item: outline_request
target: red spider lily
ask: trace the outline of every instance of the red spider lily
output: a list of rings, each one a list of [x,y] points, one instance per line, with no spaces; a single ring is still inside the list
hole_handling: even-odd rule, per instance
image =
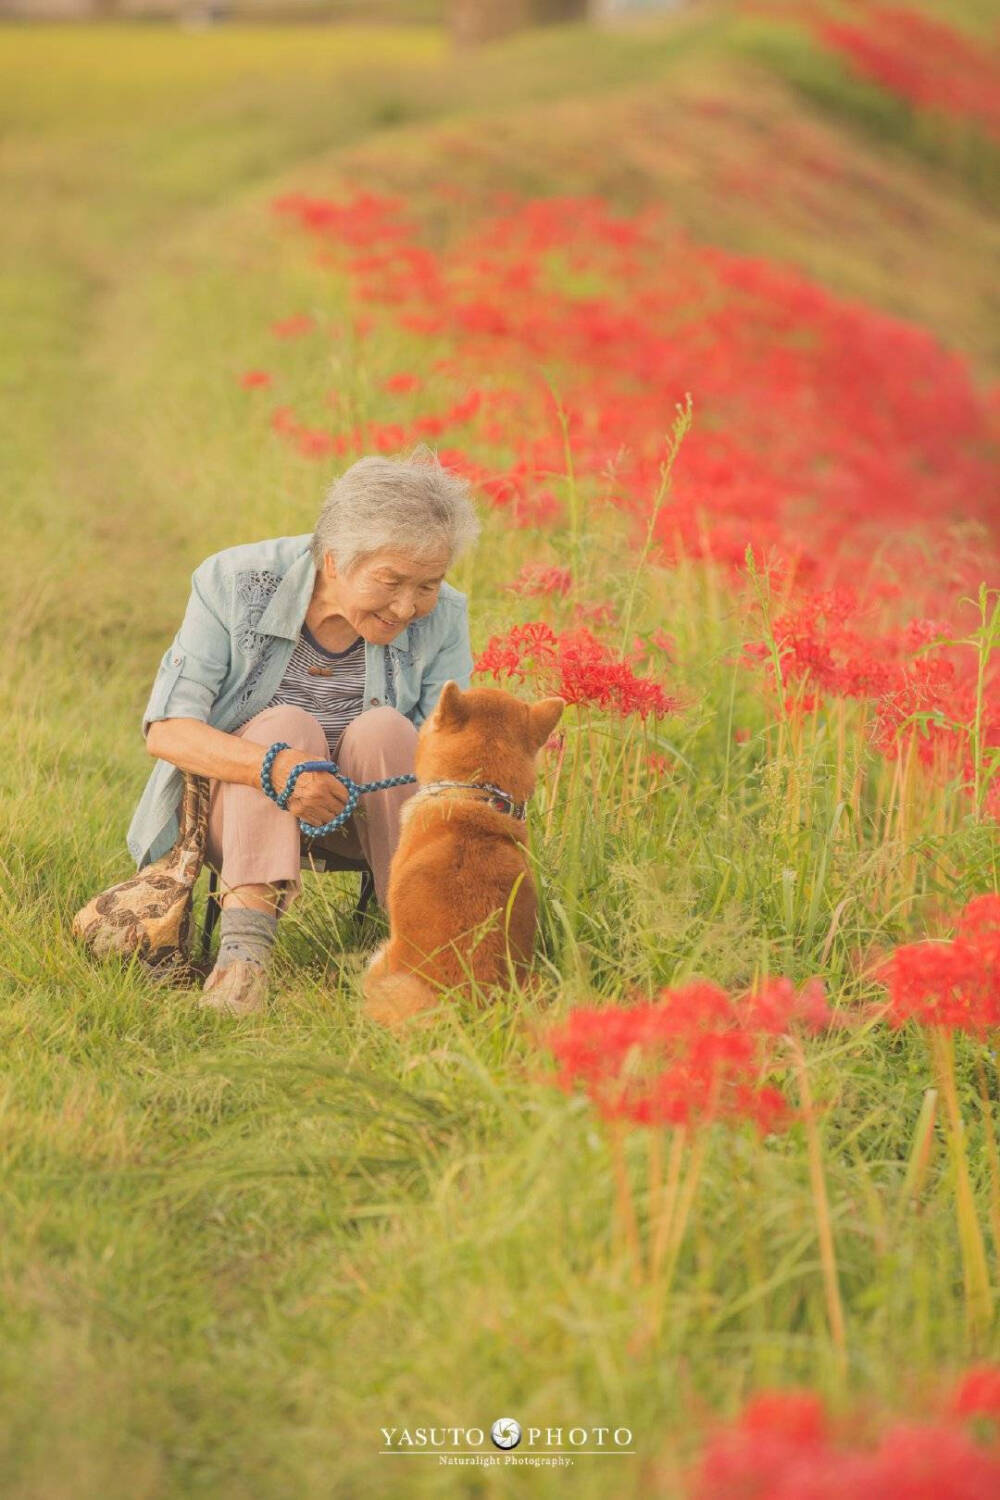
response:
[[[578,624],[586,620],[599,626],[612,623],[617,616],[613,605],[609,603],[596,603],[584,601],[574,601],[572,611],[574,624]],[[640,643],[640,648],[637,653],[633,648],[633,660],[641,659],[645,654],[645,649]]]
[[[565,597],[572,585],[572,577],[569,569],[556,566],[529,563],[523,566],[516,579],[505,587],[510,591],[524,595],[543,595],[558,594]]]
[[[897,1027],[912,1019],[921,1024],[951,1030],[963,1030],[981,1037],[1000,1024],[1000,897],[989,895],[971,900],[959,916],[956,937],[949,942],[925,941],[897,948],[878,971],[877,977],[889,990],[889,1020]]]
[[[414,434],[436,436],[446,430],[447,423],[444,417],[428,414],[424,414],[416,419],[413,425]]]
[[[369,444],[379,452],[386,453],[394,453],[401,449],[404,445],[406,438],[405,430],[401,424],[381,424],[369,423]]]
[[[486,647],[476,660],[473,669],[474,673],[490,671],[498,681],[501,677],[517,677],[522,683],[527,675],[522,663],[533,658],[553,656],[557,637],[548,625],[540,621],[513,627],[505,637],[497,636],[491,637]]]
[[[824,43],[844,57],[853,72],[921,108],[938,110],[950,116],[979,124],[995,137],[1000,137],[1000,99],[997,91],[998,57],[996,48],[965,37],[941,21],[902,7],[866,5],[858,22],[827,20],[817,23],[815,30]]]
[[[919,720],[921,727],[915,744],[920,761],[929,768],[940,762],[962,765],[968,785],[973,781],[969,728],[975,714],[974,656],[942,643],[934,653],[916,654],[941,637],[949,638],[955,627],[940,619],[914,619],[897,629],[874,633],[864,624],[873,607],[861,605],[855,590],[843,588],[803,592],[792,609],[775,616],[772,625],[784,685],[800,681],[833,696],[869,700],[875,707],[869,734],[876,747],[889,759],[897,757],[906,726]],[[988,748],[1000,744],[1000,698],[990,692],[981,721],[982,744]],[[747,657],[761,661],[769,680],[773,682],[774,669],[768,644],[754,641],[743,648]],[[817,705],[818,692],[804,695],[799,707],[806,712]],[[795,708],[795,697],[785,696],[786,710]],[[998,675],[995,670],[989,678],[991,688]]]
[[[315,326],[315,320],[310,315],[300,314],[271,323],[271,331],[276,337],[284,339],[300,336],[312,330]]]
[[[659,430],[664,390],[681,394],[697,369],[695,399],[713,420],[688,436],[670,500],[655,529],[666,555],[677,546],[741,566],[747,543],[781,542],[803,576],[841,569],[885,542],[887,521],[981,516],[989,527],[988,403],[974,392],[960,361],[919,330],[857,305],[845,305],[789,268],[691,243],[654,206],[628,221],[615,218],[597,197],[499,202],[496,215],[437,257],[416,243],[419,230],[398,199],[360,195],[341,204],[294,197],[275,205],[329,243],[367,249],[366,294],[409,328],[449,334],[462,357],[461,371],[532,368],[540,355],[563,362],[563,404],[571,419],[575,466],[582,481],[603,471],[611,445],[625,453],[611,500],[643,529],[661,455],[650,439]],[[562,439],[527,387],[505,428],[516,453],[509,472],[513,494],[526,495],[532,476],[562,468]],[[570,250],[571,241],[587,248],[572,253],[615,294],[581,299],[534,274],[551,250]],[[938,573],[957,556],[953,545],[934,554]],[[516,271],[516,296],[504,282],[503,270]]]
[[[650,635],[650,641],[670,659],[674,658],[677,649],[676,640],[674,636],[657,627]]]
[[[338,203],[294,194],[274,205],[318,238],[368,307],[382,307],[398,327],[449,340],[449,354],[430,361],[461,382],[458,401],[371,437],[378,448],[461,428],[463,447],[438,456],[462,474],[511,527],[541,529],[563,522],[564,508],[548,476],[565,472],[564,433],[537,375],[540,360],[556,369],[579,495],[586,503],[613,506],[645,545],[660,471],[663,402],[690,389],[701,420],[686,436],[668,495],[653,524],[649,560],[667,564],[679,556],[713,559],[740,576],[748,543],[771,560],[772,581],[789,601],[777,621],[782,674],[779,702],[800,681],[807,693],[867,700],[872,745],[890,758],[912,743],[928,772],[975,782],[968,732],[976,699],[975,652],[930,644],[949,625],[955,598],[1000,571],[1000,532],[991,496],[1000,408],[996,390],[978,390],[964,361],[914,325],[836,297],[790,267],[694,243],[656,204],[625,220],[595,196],[522,201],[511,193],[494,195],[492,212],[437,254],[421,243],[421,229],[404,199],[363,193]],[[979,750],[1000,745],[1000,671],[988,673]],[[582,297],[549,275],[552,256],[574,263],[601,290]],[[984,812],[1000,816],[999,784],[981,789]],[[473,456],[484,441],[504,451],[486,462]],[[805,174],[835,175],[837,163],[824,160]],[[504,388],[491,387],[502,367]]]
[[[447,414],[447,421],[452,424],[458,424],[470,420],[478,411],[482,404],[482,392],[473,389],[466,397],[452,405]]]
[[[741,1428],[748,1433],[767,1434],[779,1432],[795,1443],[803,1445],[817,1445],[826,1441],[828,1434],[828,1423],[821,1399],[814,1392],[801,1390],[760,1391],[747,1402],[741,1417]]]
[[[336,450],[336,441],[333,435],[323,430],[301,428],[296,434],[296,445],[301,453],[306,457],[315,458],[325,457]]]
[[[273,409],[270,420],[272,428],[277,432],[283,434],[297,434],[300,428],[290,407],[283,406]]]
[[[543,489],[532,495],[526,496],[516,496],[511,507],[510,518],[515,526],[525,528],[540,528],[561,522],[564,508],[550,490]]]
[[[654,752],[645,757],[645,763],[648,769],[656,776],[667,776],[676,766],[676,761],[669,757]]]
[[[679,704],[657,682],[636,676],[629,663],[615,659],[610,650],[596,639],[586,627],[581,626],[565,632],[559,637],[557,663],[559,687],[552,690],[572,703],[594,703],[621,716],[636,712],[643,721],[650,713],[665,715],[675,711]]]
[[[962,1378],[953,1395],[951,1409],[955,1414],[965,1417],[986,1416],[1000,1422],[1000,1364],[983,1364],[970,1369]]]
[[[815,710],[820,701],[819,696],[815,694],[804,694],[800,696],[785,696],[784,707],[787,714],[808,714]]]
[[[583,626],[556,635],[547,624],[539,621],[512,628],[506,637],[492,637],[474,664],[474,672],[491,672],[496,679],[516,675],[521,682],[527,677],[526,663],[533,662],[532,677],[541,689],[563,697],[567,702],[596,705],[622,716],[635,712],[644,720],[650,713],[665,715],[675,711],[678,705],[657,681],[636,677],[629,662],[618,659]]]
[[[244,372],[239,378],[240,384],[244,389],[265,388],[270,386],[273,382],[273,377],[269,372],[258,369],[254,369]]]
[[[957,922],[957,937],[974,945],[985,963],[1000,976],[1000,896],[988,892],[969,901],[959,914]]]
[[[1000,1446],[982,1447],[958,1427],[942,1421],[929,1425],[899,1424],[884,1433],[874,1451],[836,1443],[824,1435],[821,1407],[813,1420],[809,1407],[790,1402],[775,1404],[773,1424],[754,1420],[750,1411],[731,1428],[718,1432],[708,1444],[690,1486],[691,1500],[888,1500],[984,1500],[1000,1487]]]
[[[400,372],[386,379],[382,388],[391,393],[404,393],[420,389],[422,383],[420,377],[408,372]]]
[[[786,1034],[793,1026],[800,1026],[811,1032],[818,1032],[840,1022],[829,1009],[823,985],[815,979],[808,982],[800,991],[796,991],[791,981],[783,977],[763,981],[755,990],[740,1001],[742,1024],[758,1032],[774,1035]]]
[[[570,1012],[564,1024],[550,1032],[546,1043],[560,1063],[555,1085],[569,1092],[579,1083],[606,1119],[627,1119],[637,1124],[684,1126],[720,1119],[753,1121],[764,1134],[789,1125],[795,1114],[782,1092],[767,1080],[772,1063],[766,1037],[786,1033],[801,1023],[812,1029],[828,1021],[820,987],[813,986],[799,996],[788,982],[775,982],[758,994],[736,1001],[717,985],[696,981],[677,988],[661,990],[656,999],[622,1007],[577,1007]]]

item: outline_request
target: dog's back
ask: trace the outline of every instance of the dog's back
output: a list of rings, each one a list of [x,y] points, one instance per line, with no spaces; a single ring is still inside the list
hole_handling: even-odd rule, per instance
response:
[[[518,976],[530,965],[536,928],[536,900],[523,825],[485,803],[444,796],[409,803],[389,881],[388,901],[391,923],[389,966],[410,968],[431,983],[467,989],[470,974],[484,987],[509,980],[511,962]]]
[[[537,756],[565,707],[562,698],[546,698],[530,705],[499,689],[460,690],[453,681],[443,686],[435,711],[421,727],[414,763],[420,788],[404,807],[400,840],[392,860],[387,897],[391,936],[373,956],[365,976],[366,1012],[392,1025],[439,1001],[441,988],[467,993],[523,981],[531,968],[538,908],[520,806],[534,790]]]

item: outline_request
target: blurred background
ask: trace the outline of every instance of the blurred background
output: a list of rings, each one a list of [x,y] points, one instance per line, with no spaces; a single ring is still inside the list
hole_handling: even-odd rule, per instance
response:
[[[139,724],[158,664],[179,626],[194,567],[217,548],[312,529],[327,484],[362,452],[400,453],[422,439],[471,480],[485,521],[481,545],[448,577],[469,595],[473,651],[528,620],[596,631],[686,705],[653,731],[633,708],[575,722],[572,794],[556,775],[544,825],[542,940],[562,999],[662,985],[693,972],[736,988],[758,973],[812,976],[855,998],[859,955],[995,883],[1000,704],[972,597],[1000,577],[996,443],[1000,421],[1000,47],[995,0],[676,0],[0,0],[0,508],[5,565],[0,571],[0,1035],[11,1072],[1,1167],[15,1211],[2,1243],[3,1500],[399,1493],[374,1447],[385,1420],[472,1421],[528,1406],[564,1423],[626,1422],[644,1448],[621,1494],[664,1495],[706,1412],[731,1409],[753,1385],[797,1380],[866,1402],[902,1400],[900,1372],[943,1372],[967,1354],[949,1206],[903,1215],[923,1072],[894,1041],[825,1092],[847,1100],[828,1155],[852,1344],[843,1388],[826,1327],[805,1155],[776,1152],[759,1178],[722,1146],[665,1350],[648,1344],[622,1257],[603,1253],[611,1179],[583,1114],[542,1101],[532,1041],[512,1023],[424,1056],[389,1049],[358,1026],[347,877],[318,876],[280,936],[281,1003],[253,1032],[208,1034],[187,998],[91,963],[67,936],[72,913],[135,868],[124,835],[151,766]],[[740,574],[749,545],[780,599],[793,665],[786,698],[769,683],[759,575]],[[608,1473],[582,1467],[532,1492],[606,1496]],[[694,403],[665,504],[660,470],[687,395]]]
[[[308,19],[328,21],[345,20],[440,23],[447,21],[478,35],[497,34],[520,25],[667,8],[684,0],[217,0],[217,4],[164,0],[5,0],[2,12],[21,17],[41,19],[123,17],[176,19],[197,14],[214,18],[291,20]]]
[[[83,19],[118,18],[198,20],[348,21],[449,24],[457,38],[485,40],[522,26],[586,18],[600,19],[672,8],[685,0],[4,0],[0,14],[37,19]]]

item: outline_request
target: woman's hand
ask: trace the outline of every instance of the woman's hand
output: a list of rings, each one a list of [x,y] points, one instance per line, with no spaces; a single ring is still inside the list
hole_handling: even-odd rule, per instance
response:
[[[304,771],[297,778],[286,806],[297,818],[313,826],[322,826],[340,814],[346,805],[349,791],[331,771]],[[292,748],[278,752],[271,769],[271,783],[276,793],[281,794],[292,770],[301,762],[323,758],[311,752]]]

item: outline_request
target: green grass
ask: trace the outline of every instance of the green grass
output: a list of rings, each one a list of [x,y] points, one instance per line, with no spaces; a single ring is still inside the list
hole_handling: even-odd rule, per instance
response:
[[[131,872],[123,834],[150,767],[138,726],[156,662],[179,619],[191,567],[216,547],[311,526],[326,476],[253,422],[234,375],[257,362],[269,320],[311,306],[342,333],[348,310],[336,286],[266,212],[271,195],[292,186],[332,191],[360,166],[374,187],[425,180],[449,132],[481,151],[465,169],[485,190],[529,170],[535,190],[565,191],[563,147],[622,201],[663,187],[652,164],[615,175],[587,146],[588,120],[620,122],[633,100],[726,78],[752,114],[766,84],[731,67],[722,29],[705,16],[600,43],[576,26],[516,38],[456,64],[434,31],[227,30],[204,38],[144,29],[0,31],[0,94],[7,129],[0,378],[10,438],[2,456],[6,557],[0,592],[6,639],[0,672],[0,1214],[1,1487],[6,1500],[500,1493],[509,1478],[377,1455],[382,1425],[486,1425],[502,1413],[548,1425],[628,1425],[640,1454],[615,1479],[618,1494],[672,1494],[704,1421],[762,1383],[805,1380],[841,1406],[857,1396],[901,1410],[937,1377],[998,1346],[966,1332],[952,1170],[938,1139],[916,1204],[904,1190],[930,1063],[918,1038],[870,1028],[810,1049],[847,1325],[847,1377],[829,1337],[804,1131],[763,1143],[741,1132],[712,1135],[657,1345],[645,1337],[652,1292],[635,1290],[615,1227],[613,1158],[589,1110],[545,1084],[535,1031],[550,1011],[515,996],[489,1015],[458,1011],[420,1040],[388,1038],[362,1021],[347,916],[354,890],[346,877],[315,878],[279,938],[274,1005],[263,1018],[235,1026],[197,1011],[191,994],[92,963],[68,938],[71,915],[94,892]],[[677,683],[697,706],[668,728],[679,769],[657,796],[625,779],[617,726],[567,715],[571,759],[544,839],[552,783],[540,785],[532,838],[543,902],[538,963],[550,975],[553,1009],[702,975],[734,987],[767,972],[823,976],[841,1005],[872,995],[855,952],[918,931],[924,913],[997,884],[996,846],[955,794],[908,806],[909,829],[899,838],[886,779],[857,749],[867,783],[848,815],[835,815],[836,744],[828,725],[782,740],[748,679],[729,664],[752,622],[709,569],[645,572],[635,626],[665,623],[677,639]],[[981,304],[971,264],[993,232],[955,185],[872,155],[871,166],[927,202],[931,225],[962,224],[964,244],[930,233],[926,284],[907,289],[915,315],[972,328]],[[303,397],[336,382],[364,414],[377,415],[377,378],[421,353],[385,334],[360,345],[290,346],[282,367]],[[474,599],[473,646],[506,623],[498,585],[540,548],[487,514],[483,543],[454,578]],[[877,302],[903,294],[858,241],[831,253],[801,225],[775,227],[771,252],[816,257],[838,290],[863,279]],[[629,578],[600,561],[622,546],[616,517],[584,513],[584,593],[624,604]],[[970,1048],[959,1064],[976,1198],[987,1223],[989,1184]],[[520,1475],[533,1494],[609,1494],[607,1471],[580,1461],[574,1472]],[[720,239],[753,247],[754,214],[719,206]],[[628,1141],[641,1228],[647,1225],[645,1141]],[[696,185],[677,195],[678,213],[710,231],[710,210]]]

